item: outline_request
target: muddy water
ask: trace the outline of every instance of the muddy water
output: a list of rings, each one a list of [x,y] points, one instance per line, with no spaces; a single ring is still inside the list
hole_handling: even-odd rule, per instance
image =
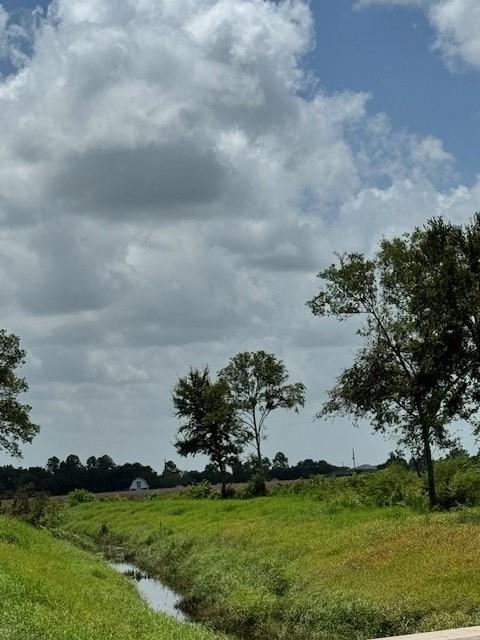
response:
[[[178,607],[180,596],[173,591],[159,580],[148,576],[133,564],[124,562],[112,562],[108,562],[113,568],[134,580],[140,594],[149,605],[154,610],[166,613],[181,621],[186,621],[187,619],[184,613]]]

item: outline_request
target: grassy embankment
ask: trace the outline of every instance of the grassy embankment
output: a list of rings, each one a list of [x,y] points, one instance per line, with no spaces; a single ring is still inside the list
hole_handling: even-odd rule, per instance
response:
[[[418,515],[406,508],[332,509],[331,505],[308,496],[283,496],[240,501],[222,501],[161,498],[133,502],[123,500],[85,504],[66,510],[64,531],[90,536],[99,543],[108,541],[125,544],[138,563],[164,577],[182,593],[199,619],[214,620],[218,627],[249,639],[330,640],[350,640],[426,630],[480,624],[480,520],[475,513]]]
[[[0,640],[213,640],[219,636],[190,625],[183,625],[166,616],[154,613],[140,598],[133,584],[95,557],[26,524],[1,517],[0,522]]]

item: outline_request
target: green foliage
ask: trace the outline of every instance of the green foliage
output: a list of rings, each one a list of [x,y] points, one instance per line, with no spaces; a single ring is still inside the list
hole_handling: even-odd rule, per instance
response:
[[[48,533],[11,519],[0,518],[0,556],[2,560],[0,587],[1,614],[0,621],[0,638],[7,640],[212,640],[220,640],[223,636],[189,624],[181,624],[168,616],[154,613],[140,597],[133,583],[108,566],[98,557],[75,548],[72,544],[56,539]]]
[[[204,480],[196,485],[189,487],[186,491],[178,495],[182,497],[184,496],[193,499],[206,499],[211,498],[218,494],[214,488],[208,481]]]
[[[398,464],[391,464],[385,469],[372,473],[358,474],[341,478],[317,476],[309,480],[300,480],[287,485],[278,485],[270,489],[270,495],[305,495],[321,501],[325,504],[325,508],[331,513],[346,509],[363,509],[367,507],[402,507],[406,506],[418,512],[424,512],[428,504],[424,483],[417,475]]]
[[[244,497],[256,497],[263,496],[267,495],[267,491],[265,483],[264,476],[256,471],[252,476],[246,486],[244,493]]]
[[[452,493],[455,497],[458,504],[464,504],[468,506],[479,505],[480,503],[480,470],[471,468],[456,473],[452,479],[451,486]]]
[[[72,507],[77,505],[95,500],[94,494],[89,491],[85,489],[76,489],[69,493],[67,497],[68,505]]]
[[[347,640],[379,637],[480,623],[477,603],[480,599],[478,540],[478,519],[471,510],[449,513],[416,514],[404,504],[411,484],[417,492],[415,474],[406,477],[403,470],[390,469],[376,479],[374,474],[335,479],[322,477],[300,483],[301,492],[282,496],[225,502],[213,500],[164,499],[148,503],[96,502],[67,511],[66,530],[94,537],[101,522],[108,523],[110,540],[126,547],[141,567],[162,577],[184,596],[184,605],[200,621],[211,623],[233,635],[260,640]],[[384,503],[400,500],[399,505],[378,508],[368,503],[369,486],[376,486],[375,500]],[[398,477],[406,482],[398,492]]]
[[[451,508],[460,505],[465,505],[469,506],[480,505],[480,467],[477,461],[465,455],[458,456],[444,459],[436,462],[435,466],[436,470],[439,502],[444,508]]]
[[[265,476],[261,450],[261,442],[264,437],[264,423],[269,414],[274,410],[280,408],[298,411],[298,407],[303,407],[305,402],[305,387],[302,382],[287,384],[288,374],[285,364],[273,355],[260,350],[255,352],[242,352],[233,357],[227,366],[219,372],[220,379],[225,380],[227,384],[241,419],[247,431],[255,443],[257,459],[257,472]]]
[[[27,484],[20,487],[15,493],[7,508],[7,513],[13,517],[23,520],[35,526],[55,526],[58,522],[59,511],[58,504],[51,500],[46,492],[37,492],[33,490],[32,485]]]
[[[364,476],[365,480],[362,490],[365,500],[371,500],[372,504],[379,506],[387,506],[402,505],[410,503],[412,505],[415,501],[414,495],[422,495],[423,486],[419,479],[412,473],[406,470],[399,465],[392,465],[385,469],[374,473],[368,476]]]
[[[201,370],[192,368],[188,375],[178,381],[173,391],[173,401],[177,418],[184,420],[179,429],[175,446],[180,455],[184,456],[202,453],[209,456],[220,472],[222,483],[222,497],[225,497],[226,487],[226,467],[238,461],[239,455],[248,439],[248,435],[237,415],[236,407],[230,396],[228,387],[225,380],[211,381],[208,366]]]
[[[5,330],[0,330],[0,448],[14,456],[21,456],[19,443],[29,443],[39,431],[39,426],[30,421],[29,414],[31,409],[29,405],[20,403],[17,397],[28,390],[28,386],[25,380],[16,375],[16,370],[25,363],[25,351],[20,348],[20,342],[18,337],[12,334],[8,334]]]
[[[319,273],[322,289],[308,304],[315,315],[323,317],[332,315],[341,320],[362,314],[366,322],[358,332],[363,338],[363,344],[350,367],[343,371],[319,415],[326,416],[332,413],[351,414],[355,420],[369,418],[375,431],[389,431],[395,434],[400,444],[423,455],[427,472],[430,504],[434,505],[437,499],[431,450],[432,445],[444,448],[452,445],[447,426],[454,419],[473,419],[480,402],[478,360],[480,337],[478,310],[480,306],[480,215],[470,225],[461,228],[438,219],[429,221],[427,225],[401,237],[382,241],[375,257],[371,261],[358,253],[338,255],[338,262]]]

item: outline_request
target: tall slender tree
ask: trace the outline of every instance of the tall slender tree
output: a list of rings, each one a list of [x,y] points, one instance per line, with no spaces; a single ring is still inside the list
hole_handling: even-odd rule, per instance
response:
[[[226,477],[227,467],[237,462],[249,436],[238,417],[236,407],[231,398],[227,384],[224,380],[211,381],[208,366],[203,369],[191,369],[188,375],[179,379],[173,391],[173,400],[176,416],[183,421],[179,429],[175,446],[180,455],[184,456],[202,453],[208,456],[217,468],[221,477],[222,497],[226,497]]]
[[[265,436],[265,422],[270,413],[278,408],[298,410],[305,403],[305,385],[299,382],[291,384],[287,383],[289,376],[285,365],[282,360],[277,359],[275,355],[261,350],[254,352],[242,352],[232,358],[227,366],[219,372],[219,377],[227,383],[243,424],[251,436],[255,446],[258,473],[264,478],[264,467],[262,461],[261,443]]]

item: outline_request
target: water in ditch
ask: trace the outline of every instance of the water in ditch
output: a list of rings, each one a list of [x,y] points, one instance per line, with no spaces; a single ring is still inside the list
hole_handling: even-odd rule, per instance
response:
[[[109,563],[113,568],[134,580],[141,596],[149,605],[154,610],[166,613],[181,621],[186,621],[187,619],[184,613],[178,607],[181,597],[158,579],[150,577],[133,564],[125,562],[114,562],[110,561]]]

